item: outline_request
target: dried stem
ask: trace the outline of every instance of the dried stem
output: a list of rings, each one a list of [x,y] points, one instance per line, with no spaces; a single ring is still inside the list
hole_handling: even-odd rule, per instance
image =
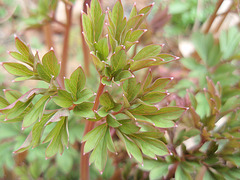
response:
[[[61,70],[59,76],[59,80],[60,86],[64,87],[64,77],[66,76],[67,68],[67,64],[69,48],[69,40],[70,30],[72,22],[72,5],[68,4],[65,4],[65,8],[67,20],[65,28],[64,39],[63,47],[62,52],[62,53]]]
[[[216,5],[215,11],[214,12],[211,16],[207,24],[207,26],[204,31],[204,32],[206,35],[209,31],[213,23],[213,22],[217,15],[217,12],[224,0],[219,0]]]
[[[79,179],[82,180],[88,180],[90,179],[89,172],[89,153],[84,154],[84,150],[85,142],[83,142],[81,146],[81,157],[80,168],[80,172],[81,174]],[[95,102],[92,111],[97,110],[99,105],[99,99],[104,90],[105,86],[105,85],[101,83],[101,79],[100,78],[100,83],[98,89],[97,94],[95,98]],[[93,121],[88,121],[87,120],[86,125],[84,132],[84,135],[91,131],[94,127],[95,122]]]

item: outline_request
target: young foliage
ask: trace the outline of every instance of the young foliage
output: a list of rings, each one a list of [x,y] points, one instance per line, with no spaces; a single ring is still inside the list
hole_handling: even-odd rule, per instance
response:
[[[140,38],[147,30],[141,29],[141,25],[151,11],[153,4],[150,5],[138,11],[134,5],[129,18],[125,18],[122,4],[120,0],[117,1],[112,10],[106,11],[108,35],[104,35],[103,32],[105,17],[98,0],[92,0],[91,4],[86,13],[82,13],[83,33],[90,50],[93,63],[99,74],[100,84],[99,88],[94,95],[90,89],[85,88],[86,80],[85,74],[81,66],[71,73],[70,78],[64,78],[64,87],[59,84],[61,65],[57,58],[53,49],[48,52],[40,59],[37,51],[34,56],[30,48],[17,37],[15,38],[16,46],[19,52],[10,52],[10,55],[22,63],[3,63],[4,68],[10,73],[18,77],[17,81],[22,80],[33,79],[43,81],[49,84],[49,88],[33,89],[23,95],[15,91],[5,92],[5,97],[0,97],[1,100],[0,105],[1,119],[7,122],[22,121],[22,129],[29,128],[30,132],[23,144],[14,152],[18,153],[37,146],[41,143],[48,143],[45,153],[46,158],[50,158],[58,153],[62,154],[66,145],[68,149],[69,139],[68,125],[71,111],[80,118],[85,118],[87,121],[86,126],[87,132],[82,141],[83,150],[82,154],[91,153],[89,161],[89,164],[94,163],[98,170],[102,173],[107,162],[108,150],[115,153],[119,150],[115,145],[113,137],[115,133],[120,141],[122,141],[129,156],[135,158],[138,163],[143,164],[145,157],[157,159],[169,155],[170,152],[165,144],[165,140],[159,128],[165,128],[174,127],[177,120],[179,120],[186,108],[174,106],[163,107],[157,103],[164,99],[168,94],[165,89],[167,85],[173,78],[158,78],[153,81],[153,76],[149,69],[150,67],[164,64],[180,59],[172,55],[161,53],[163,45],[154,44],[146,46],[139,50],[133,56],[129,50],[130,48],[138,43]],[[139,82],[136,71],[146,69],[148,73],[143,83]],[[88,127],[90,121],[98,121],[98,126],[92,129]],[[55,103],[55,108],[49,108],[49,103]],[[92,96],[96,96],[93,102]],[[43,132],[45,135],[43,140]]]

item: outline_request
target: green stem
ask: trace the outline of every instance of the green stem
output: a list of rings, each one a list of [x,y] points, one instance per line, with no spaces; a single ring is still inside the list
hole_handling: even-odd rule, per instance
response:
[[[81,146],[81,151],[80,174],[81,172],[79,180],[88,180],[90,179],[89,172],[89,153],[84,154],[84,150],[85,142],[83,142]],[[98,109],[99,103],[99,99],[104,90],[105,87],[106,86],[101,83],[101,79],[100,78],[100,82],[96,97],[95,96],[95,100],[94,105],[92,109],[93,111]],[[84,135],[91,131],[94,127],[95,123],[94,121],[88,121],[87,120],[86,125],[84,132]]]

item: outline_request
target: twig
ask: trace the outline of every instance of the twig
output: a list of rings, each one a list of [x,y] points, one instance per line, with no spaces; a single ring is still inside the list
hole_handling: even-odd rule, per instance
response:
[[[213,22],[217,15],[217,12],[224,0],[219,0],[216,5],[215,11],[214,12],[211,16],[207,24],[207,26],[204,31],[204,32],[206,35],[209,31],[213,23]]]
[[[220,22],[214,31],[214,33],[217,33],[222,25],[228,14],[231,10],[232,6],[233,8],[233,3],[232,3],[224,14]]]
[[[81,146],[81,153],[80,172],[81,174],[79,179],[82,180],[89,180],[89,153],[84,154],[84,150],[85,142],[83,142]],[[98,89],[97,94],[95,98],[95,102],[92,110],[94,111],[98,109],[99,103],[99,99],[104,90],[105,86],[105,85],[101,83],[101,79],[100,78],[100,83]],[[86,125],[84,132],[84,135],[91,131],[94,127],[95,123],[94,121],[88,121],[87,120]]]

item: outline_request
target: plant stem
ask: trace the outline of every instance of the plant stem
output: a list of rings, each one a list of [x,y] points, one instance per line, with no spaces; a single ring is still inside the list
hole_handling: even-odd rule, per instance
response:
[[[65,4],[65,8],[67,20],[65,28],[64,39],[62,53],[61,70],[59,76],[59,82],[61,87],[64,87],[64,77],[66,76],[67,68],[67,63],[69,48],[69,41],[70,29],[72,22],[72,5],[68,4]]]
[[[48,49],[49,50],[52,46],[54,49],[53,37],[53,34],[51,24],[50,22],[45,22],[43,26],[43,30],[45,37],[45,44],[47,45]],[[55,51],[56,54],[56,51],[54,48]]]
[[[82,21],[82,14],[80,17],[80,29],[81,33],[82,47],[84,59],[84,68],[85,72],[88,77],[90,76],[90,70],[89,68],[90,62],[89,49],[84,38],[84,35],[82,34],[83,30]],[[92,0],[85,0],[83,4],[83,10],[86,14],[87,12],[87,4],[89,5],[91,1]]]
[[[216,5],[215,11],[214,12],[211,16],[207,24],[207,26],[204,31],[204,32],[206,35],[209,31],[213,23],[213,22],[217,15],[217,12],[224,0],[219,0]]]
[[[215,27],[214,33],[217,33],[222,25],[228,14],[229,12],[230,14],[231,9],[233,6],[234,5],[233,2],[232,3],[224,14],[225,15],[221,15],[224,17],[222,17],[220,22],[216,28]]]
[[[81,146],[81,153],[80,172],[81,174],[79,178],[81,180],[89,180],[89,153],[84,154],[84,150],[85,142],[83,142]],[[101,79],[100,78],[100,83],[98,88],[97,95],[96,94],[94,105],[92,109],[94,111],[98,109],[99,103],[99,99],[104,90],[105,87],[106,86],[101,83]],[[94,127],[95,122],[93,121],[88,121],[87,120],[86,125],[84,132],[84,135],[91,131]]]

